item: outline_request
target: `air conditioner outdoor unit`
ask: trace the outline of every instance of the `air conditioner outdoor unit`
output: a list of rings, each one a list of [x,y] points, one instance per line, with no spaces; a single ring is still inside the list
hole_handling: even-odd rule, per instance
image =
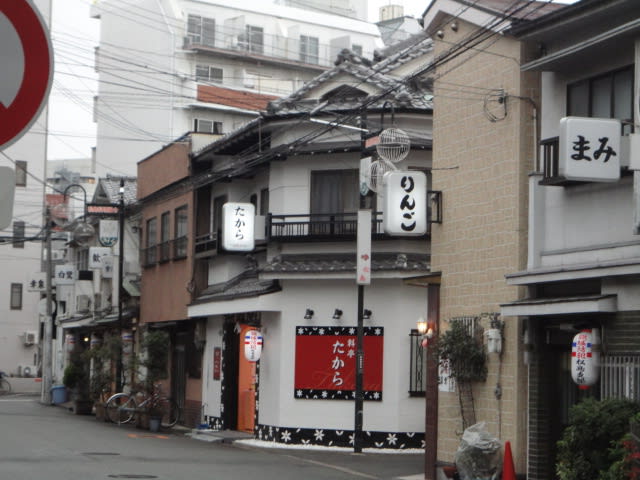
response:
[[[34,365],[19,365],[18,368],[18,376],[25,377],[35,377],[37,374],[37,367]]]
[[[34,345],[37,341],[37,335],[35,331],[25,331],[23,334],[23,339],[24,345],[31,346],[29,345]]]

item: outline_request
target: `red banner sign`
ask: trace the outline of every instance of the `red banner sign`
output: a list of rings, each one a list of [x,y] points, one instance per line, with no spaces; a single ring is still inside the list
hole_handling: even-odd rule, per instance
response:
[[[298,326],[296,334],[295,379],[295,398],[316,399],[355,399],[356,327],[318,327]],[[384,327],[365,327],[364,332],[364,363],[363,390],[365,400],[382,400],[383,358]]]

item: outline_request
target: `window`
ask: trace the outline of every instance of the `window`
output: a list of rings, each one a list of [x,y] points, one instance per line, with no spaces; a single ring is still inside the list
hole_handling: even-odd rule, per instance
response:
[[[22,310],[22,295],[23,287],[21,283],[11,283],[10,302],[10,308],[13,310]]]
[[[160,236],[160,256],[159,261],[162,262],[170,260],[170,212],[166,212],[161,215]]]
[[[319,58],[319,45],[318,38],[309,36],[301,35],[300,40],[300,60],[303,62],[313,64],[318,64]]]
[[[259,215],[261,215],[266,216],[269,212],[269,190],[270,189],[266,188],[260,191],[260,196]]]
[[[354,44],[353,43],[352,48],[353,53],[358,54],[356,55],[362,56],[363,54],[363,47],[360,45]]]
[[[415,329],[410,332],[410,374],[409,395],[413,397],[420,396],[424,396],[426,391],[426,360],[425,355],[426,349],[422,347],[422,342],[423,336]]]
[[[187,37],[190,44],[195,44],[207,46],[215,46],[215,19],[188,14],[187,29]]]
[[[185,258],[187,255],[188,222],[188,214],[187,205],[175,209],[175,235],[174,254],[174,258]]]
[[[567,88],[567,115],[574,116],[608,118],[615,118],[633,123],[633,70],[630,66],[616,71],[570,84]],[[627,134],[633,131],[632,124],[625,124],[623,128],[623,134]]]
[[[14,221],[13,224],[13,248],[24,248],[25,228],[25,222],[21,221]]]
[[[145,264],[145,265],[150,266],[154,265],[157,261],[157,237],[157,218],[152,218],[147,221],[146,236]]]
[[[202,82],[223,83],[223,69],[208,65],[201,65],[196,65],[196,81]]]
[[[311,172],[311,214],[332,214],[348,212],[356,212],[359,207],[359,177],[358,170],[355,169],[351,170],[331,170],[315,171]]]
[[[262,54],[264,49],[263,30],[264,28],[250,25],[246,25],[245,29],[245,33],[238,35],[238,45],[242,48],[250,52],[255,53]]]
[[[358,170],[328,170],[311,172],[310,211],[312,215],[309,234],[316,235],[355,234],[357,227],[356,213],[359,207],[359,175]],[[353,214],[347,217],[345,213]]]
[[[18,186],[23,186],[23,187],[27,185],[27,161],[17,160],[15,163],[15,185]]]
[[[194,119],[194,132],[200,133],[223,134],[223,126],[222,122],[215,121],[202,119]]]

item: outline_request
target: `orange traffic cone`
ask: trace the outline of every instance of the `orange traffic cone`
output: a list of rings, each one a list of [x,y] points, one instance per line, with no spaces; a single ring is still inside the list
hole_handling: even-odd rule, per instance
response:
[[[510,442],[506,440],[505,445],[505,450],[504,454],[503,465],[502,480],[516,480],[516,476],[514,463],[511,450]]]

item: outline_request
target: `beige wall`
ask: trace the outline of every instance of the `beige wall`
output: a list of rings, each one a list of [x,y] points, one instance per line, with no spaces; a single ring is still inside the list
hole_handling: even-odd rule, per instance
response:
[[[535,94],[535,78],[522,80],[519,68],[520,45],[508,37],[495,35],[454,59],[438,66],[435,73],[433,173],[433,190],[443,190],[443,223],[434,226],[432,237],[432,271],[441,271],[440,328],[446,331],[450,317],[479,316],[482,312],[500,312],[500,304],[517,299],[523,293],[505,283],[505,274],[521,270],[526,266],[527,244],[527,175],[533,164],[533,116],[531,103],[514,97],[527,97]],[[522,362],[520,331],[515,318],[502,318],[506,323],[502,357],[492,354],[489,359],[489,375],[487,381],[473,386],[477,421],[487,421],[490,432],[511,443],[518,472],[524,472],[526,437],[526,370]],[[439,433],[438,460],[451,461],[460,441],[462,426],[457,394],[441,392],[439,396]],[[453,45],[463,41],[476,27],[460,21],[458,32],[445,27],[443,40],[436,38],[436,58]],[[507,95],[506,104],[497,102],[501,88]],[[494,393],[498,383],[503,391],[499,401]]]

